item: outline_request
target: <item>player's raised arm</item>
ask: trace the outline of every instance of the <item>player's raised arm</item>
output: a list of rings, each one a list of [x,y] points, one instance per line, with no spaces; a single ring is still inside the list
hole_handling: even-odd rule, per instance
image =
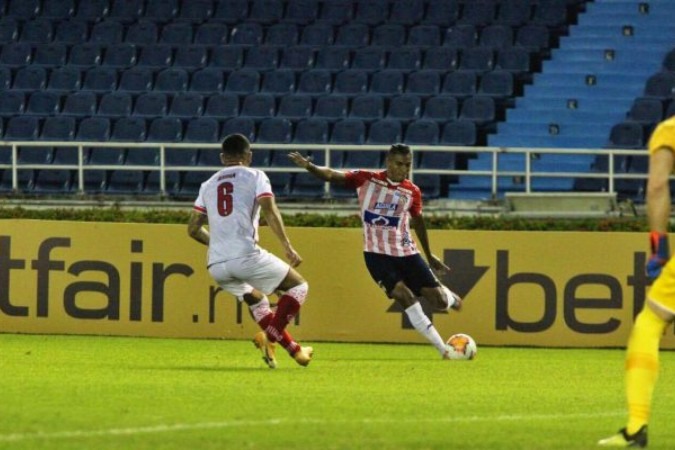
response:
[[[314,164],[307,158],[298,152],[292,152],[287,155],[297,166],[306,170],[318,178],[331,183],[340,184],[344,184],[346,179],[345,172],[336,170],[326,167],[317,166]]]

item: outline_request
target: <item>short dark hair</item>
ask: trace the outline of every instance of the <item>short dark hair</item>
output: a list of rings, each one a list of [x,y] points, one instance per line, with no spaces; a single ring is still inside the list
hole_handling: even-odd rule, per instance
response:
[[[240,134],[231,134],[226,136],[222,143],[221,151],[224,155],[236,157],[237,156],[243,156],[246,152],[250,150],[250,143],[248,139],[244,135]]]
[[[388,152],[389,155],[397,154],[400,155],[407,155],[411,153],[411,149],[408,145],[401,143],[394,143],[390,148]]]

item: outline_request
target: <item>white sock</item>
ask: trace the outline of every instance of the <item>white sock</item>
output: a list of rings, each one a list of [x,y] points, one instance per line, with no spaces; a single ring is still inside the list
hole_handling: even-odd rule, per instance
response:
[[[445,354],[446,348],[446,344],[437,331],[430,320],[424,313],[420,303],[416,302],[412,306],[408,307],[405,311],[411,323],[417,331],[435,346],[441,355]]]

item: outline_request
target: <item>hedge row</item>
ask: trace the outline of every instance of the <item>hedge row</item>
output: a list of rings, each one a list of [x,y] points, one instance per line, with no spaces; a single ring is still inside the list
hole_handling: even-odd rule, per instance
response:
[[[446,215],[427,214],[425,217],[428,229],[496,230],[533,231],[648,231],[646,219],[640,217],[618,218],[552,219],[541,219],[506,217],[457,217]],[[111,222],[186,224],[191,209],[187,207],[184,211],[151,209],[145,210],[128,210],[113,206],[109,207],[82,209],[29,209],[18,207],[0,207],[0,219],[24,219]],[[361,225],[358,215],[343,216],[328,214],[300,213],[292,215],[284,215],[285,226],[312,227],[357,227]]]

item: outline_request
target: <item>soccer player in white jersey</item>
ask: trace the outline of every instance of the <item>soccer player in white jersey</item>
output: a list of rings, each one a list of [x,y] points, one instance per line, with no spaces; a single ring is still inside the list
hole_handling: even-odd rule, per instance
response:
[[[403,144],[393,144],[387,154],[386,170],[380,171],[355,170],[346,172],[317,166],[298,152],[291,152],[288,157],[298,166],[305,169],[322,180],[357,189],[363,225],[364,249],[365,262],[371,276],[386,293],[389,298],[393,298],[404,310],[415,329],[433,344],[444,359],[449,359],[447,345],[424,312],[417,298],[421,296],[439,310],[461,309],[462,299],[440,283],[435,275],[449,271],[448,267],[430,251],[427,233],[422,211],[421,190],[407,178],[411,168],[412,154],[410,147]],[[421,256],[410,232],[410,224],[414,229],[421,247],[427,259],[428,265]]]
[[[249,167],[252,159],[252,152],[248,138],[239,134],[231,134],[223,140],[220,158],[224,168],[217,172],[201,185],[188,225],[188,234],[197,241],[208,246],[207,266],[210,274],[220,287],[247,304],[253,317],[263,331],[256,334],[253,342],[261,351],[265,362],[271,369],[277,366],[274,343],[278,341],[301,366],[308,366],[313,354],[313,347],[301,347],[286,330],[287,325],[297,314],[307,295],[309,285],[294,268],[302,262],[302,258],[293,248],[287,235],[267,176],[263,171]],[[261,211],[274,234],[283,246],[290,265],[258,245],[259,216]],[[281,292],[276,311],[272,312],[267,295],[273,292]]]

